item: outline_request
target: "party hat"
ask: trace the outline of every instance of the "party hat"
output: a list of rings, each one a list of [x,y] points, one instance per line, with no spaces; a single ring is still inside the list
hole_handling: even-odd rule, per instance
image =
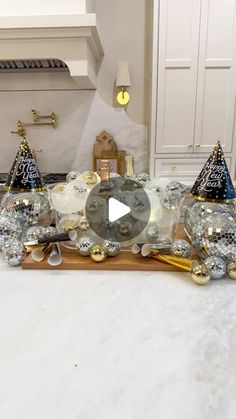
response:
[[[207,161],[195,182],[192,188],[191,193],[193,197],[197,199],[202,201],[217,202],[221,202],[226,203],[235,200],[235,193],[231,178],[228,169],[220,142],[218,141],[212,153],[209,157]]]
[[[46,188],[44,181],[40,173],[35,159],[26,139],[27,138],[23,138],[10,171],[7,179],[5,185],[5,189],[9,190],[14,190],[20,192],[33,192],[31,191],[39,192],[45,190]]]

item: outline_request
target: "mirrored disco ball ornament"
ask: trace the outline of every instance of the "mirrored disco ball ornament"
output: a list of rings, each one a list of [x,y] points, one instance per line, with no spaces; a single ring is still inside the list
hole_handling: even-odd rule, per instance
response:
[[[219,256],[223,258],[231,254],[235,254],[236,250],[236,217],[226,212],[215,212],[200,220],[192,230],[192,243],[197,253],[200,257],[205,258],[209,256]]]
[[[219,279],[223,277],[225,275],[226,271],[226,264],[224,260],[220,257],[216,256],[208,256],[204,261],[205,266],[207,267],[209,272],[212,279]]]
[[[21,264],[25,257],[25,250],[23,245],[21,241],[15,238],[10,238],[4,241],[3,252],[3,256],[5,261],[11,266],[17,266]]]
[[[22,233],[22,229],[20,223],[14,218],[9,214],[2,214],[4,213],[0,214],[0,250],[1,250],[3,243],[4,239],[7,238],[13,237],[14,238],[20,238]]]
[[[185,240],[179,239],[173,242],[171,246],[171,254],[174,256],[185,258],[189,258],[191,253],[191,247],[189,243]]]
[[[95,244],[95,242],[89,237],[82,237],[75,243],[76,249],[81,256],[88,256],[90,255],[90,251]]]
[[[45,235],[44,232],[44,228],[41,226],[31,226],[31,227],[27,229],[26,234],[25,232],[24,237],[25,241],[37,240]]]
[[[106,250],[109,257],[113,257],[116,256],[120,253],[121,247],[120,243],[112,241],[106,240],[105,240],[103,245],[105,249]]]
[[[29,226],[37,224],[43,226],[47,226],[51,223],[52,219],[52,210],[48,198],[47,193],[21,193],[19,194],[14,194],[9,196],[2,206],[2,212],[10,214],[18,221],[25,226]]]
[[[155,223],[149,223],[145,230],[145,235],[148,242],[153,243],[151,242],[156,242],[160,235],[160,233],[159,226]]]
[[[234,205],[232,204],[225,204],[206,202],[202,202],[198,200],[195,200],[186,208],[184,216],[184,221],[185,227],[187,234],[191,237],[192,230],[193,228],[199,220],[215,212],[225,212],[229,213],[233,215],[234,209]]]
[[[167,190],[169,191],[165,191],[160,194],[160,200],[163,207],[163,208],[172,210],[177,209],[180,205],[183,198],[183,197],[180,191],[173,191]]]

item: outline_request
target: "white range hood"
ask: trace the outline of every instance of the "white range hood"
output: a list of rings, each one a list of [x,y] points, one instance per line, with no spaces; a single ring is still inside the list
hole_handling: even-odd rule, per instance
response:
[[[45,71],[69,71],[71,76],[81,89],[95,89],[97,72],[103,55],[103,51],[98,32],[95,13],[89,13],[85,14],[57,15],[17,16],[0,16],[0,72]]]

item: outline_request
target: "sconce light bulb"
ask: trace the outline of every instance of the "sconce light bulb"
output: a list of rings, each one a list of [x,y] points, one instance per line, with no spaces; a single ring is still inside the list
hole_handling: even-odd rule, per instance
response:
[[[120,91],[118,92],[117,97],[117,103],[118,101],[119,105],[124,106],[128,104],[130,99],[130,95],[129,94],[125,88],[126,87],[122,86]]]

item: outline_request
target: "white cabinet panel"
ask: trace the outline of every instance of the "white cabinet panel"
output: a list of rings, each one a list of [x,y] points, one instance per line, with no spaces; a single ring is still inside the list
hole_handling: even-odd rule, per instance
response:
[[[151,129],[150,169],[152,173],[159,173],[163,176],[172,176],[176,178],[194,180],[219,139],[227,156],[231,176],[235,179],[236,139],[235,115],[236,91],[236,0],[154,0],[154,17],[157,23],[157,27],[154,22],[153,73],[153,83]]]
[[[203,0],[202,4],[199,52],[199,59],[196,112],[195,144],[200,144],[199,151],[211,151],[217,141],[220,140],[225,152],[230,152],[232,148],[234,116],[235,112],[235,71],[234,67],[235,43],[235,13],[234,8],[235,4],[235,0]]]
[[[196,125],[196,136],[196,143],[200,143],[199,151],[207,150],[211,151],[217,141],[220,140],[225,152],[230,152],[231,148],[233,131],[233,121],[230,121],[229,105],[231,96],[231,72],[229,68],[218,68],[206,68],[204,75],[204,89],[202,93],[202,104],[201,109],[198,109],[198,116],[199,126]]]
[[[173,151],[173,148],[184,147],[185,149],[190,140],[189,139],[189,135],[192,130],[192,121],[189,114],[189,90],[191,87],[191,77],[190,70],[185,68],[175,68],[171,69],[166,69],[165,78],[165,83],[164,102],[162,135],[160,135],[158,145],[163,151],[167,152],[168,150]]]
[[[232,32],[234,20],[234,8],[235,0],[204,0],[203,4],[202,15],[203,19],[205,16],[204,22],[207,26],[206,53],[206,58],[222,59],[223,58],[232,58],[232,40],[233,32]],[[202,29],[206,29],[202,25]]]
[[[188,144],[193,144],[197,74],[198,44],[200,17],[200,0],[165,0],[161,0],[160,5],[159,28],[159,46],[157,88],[157,116],[156,139],[157,137],[156,149],[156,153],[176,152],[189,151]]]
[[[161,158],[163,159],[155,158],[155,175],[159,175],[163,177],[169,177],[181,180],[195,180],[202,169],[207,159],[206,157],[196,158],[180,159],[173,155],[172,158]],[[229,171],[231,168],[231,159],[227,157],[225,158]]]

